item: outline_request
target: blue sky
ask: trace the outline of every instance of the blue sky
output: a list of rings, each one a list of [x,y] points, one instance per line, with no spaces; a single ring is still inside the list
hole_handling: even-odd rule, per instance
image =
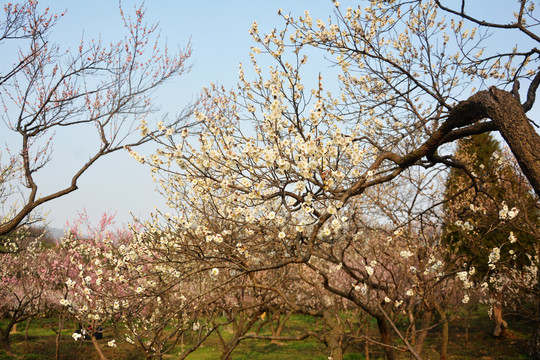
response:
[[[193,99],[205,85],[214,82],[231,88],[236,83],[239,62],[249,63],[249,47],[254,44],[248,32],[254,20],[258,22],[261,34],[275,27],[281,28],[283,23],[276,11],[281,8],[283,12],[298,16],[308,9],[314,18],[327,18],[335,8],[330,0],[198,1],[146,0],[147,19],[150,23],[159,22],[163,37],[171,49],[178,47],[183,48],[190,40],[193,52],[190,62],[193,66],[191,72],[168,83],[155,94],[155,104],[173,115]],[[118,153],[101,160],[84,175],[79,184],[79,190],[69,195],[49,203],[42,210],[49,213],[47,217],[51,227],[62,228],[66,221],[76,219],[76,213],[84,208],[93,219],[98,219],[102,212],[117,212],[117,222],[122,223],[131,220],[130,210],[135,215],[144,218],[155,206],[165,208],[164,202],[154,189],[148,168],[137,163],[125,153]],[[64,46],[77,47],[82,35],[87,40],[101,36],[104,41],[120,39],[123,35],[117,0],[76,1],[60,0],[49,1],[41,0],[40,5],[49,6],[54,13],[68,10],[53,32],[52,40],[60,42]],[[92,143],[83,132],[57,136],[52,165],[41,174],[43,194],[68,184],[73,169],[71,164],[79,164],[85,160],[92,149]],[[504,4],[507,0],[475,0],[476,9],[487,9],[497,15],[509,14],[493,3]],[[122,1],[125,11],[132,11],[134,0]],[[355,1],[341,1],[343,7],[357,5]],[[146,147],[140,153],[149,153],[152,148]]]

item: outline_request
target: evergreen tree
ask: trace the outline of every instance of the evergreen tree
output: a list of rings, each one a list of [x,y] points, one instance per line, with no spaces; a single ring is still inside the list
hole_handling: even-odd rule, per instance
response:
[[[509,305],[516,306],[516,299],[521,300],[525,298],[519,286],[519,282],[513,281],[517,273],[522,278],[529,269],[538,245],[537,229],[539,224],[536,198],[520,173],[502,151],[499,144],[491,135],[486,133],[465,138],[458,141],[455,157],[463,167],[452,168],[446,183],[445,223],[443,239],[450,249],[461,256],[469,269],[475,268],[469,273],[478,284],[483,284],[488,293],[496,326],[494,333],[497,337],[502,334],[507,325],[502,316],[502,308]],[[537,274],[527,274],[534,279]]]

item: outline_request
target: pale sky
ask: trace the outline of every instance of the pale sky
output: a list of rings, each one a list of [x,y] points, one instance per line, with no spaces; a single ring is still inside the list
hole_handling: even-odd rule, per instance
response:
[[[276,27],[281,30],[283,22],[276,12],[280,8],[296,17],[303,14],[309,8],[312,17],[326,19],[332,14],[334,7],[330,0],[306,0],[198,1],[146,0],[148,22],[159,21],[162,34],[170,49],[181,48],[191,40],[193,52],[190,62],[193,66],[191,73],[173,80],[155,94],[156,104],[173,115],[181,109],[201,91],[202,87],[212,82],[231,87],[236,83],[239,62],[249,63],[249,48],[254,44],[248,32],[253,21],[257,21],[262,34]],[[102,212],[117,212],[117,224],[131,220],[130,210],[136,216],[145,218],[155,205],[165,210],[164,202],[154,190],[148,167],[139,164],[123,151],[100,160],[80,179],[79,190],[45,205],[42,210],[49,212],[47,219],[51,227],[62,228],[66,222],[74,220],[78,211],[85,209],[92,218],[97,220]],[[87,40],[101,36],[105,42],[120,39],[123,35],[117,0],[78,1],[68,0],[40,0],[41,5],[50,6],[52,11],[61,12],[67,8],[67,13],[60,21],[51,38],[65,46],[77,47],[82,35]],[[55,139],[53,158],[54,162],[41,175],[43,194],[66,185],[70,179],[70,163],[80,165],[87,157],[91,147],[83,132]],[[503,4],[507,0],[475,0],[477,5],[489,5],[490,11],[498,11],[495,3]],[[132,0],[123,2],[125,11],[132,10],[133,4]],[[356,1],[341,1],[343,7],[357,5]],[[151,153],[151,146],[139,151],[143,154]]]

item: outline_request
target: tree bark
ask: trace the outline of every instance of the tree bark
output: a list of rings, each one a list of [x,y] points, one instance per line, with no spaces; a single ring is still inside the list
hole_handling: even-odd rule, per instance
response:
[[[486,116],[493,120],[499,131],[511,150],[519,164],[521,169],[533,188],[536,194],[540,197],[540,136],[535,130],[527,117],[523,108],[519,102],[511,93],[492,87],[490,89],[491,96],[484,98],[483,106],[485,107]]]
[[[387,345],[392,346],[392,338],[390,330],[387,323],[385,319],[377,317],[377,323],[381,340],[381,342]],[[396,356],[392,348],[385,346],[384,349],[385,355],[387,360],[396,360]]]
[[[343,360],[343,328],[341,323],[338,318],[337,320],[330,311],[326,310],[323,313],[323,318],[326,324],[329,328],[329,331],[326,335],[326,339],[327,345],[330,351],[331,357],[334,360]]]
[[[55,359],[58,360],[60,359],[60,348],[61,332],[62,334],[64,320],[62,316],[60,316],[59,319],[59,328],[56,337],[56,343],[55,341],[56,348],[55,355]]]
[[[422,315],[422,320],[420,325],[420,329],[416,330],[415,349],[418,354],[421,354],[423,347],[424,342],[426,337],[428,333],[428,329],[431,324],[432,312],[432,310],[425,310]]]
[[[281,313],[279,310],[269,315],[270,319],[269,319],[272,336],[276,337],[280,337],[282,333],[285,328],[285,326],[292,315],[294,311],[288,311],[282,319],[281,317]],[[279,340],[275,339],[271,340],[271,344],[279,344]],[[275,323],[274,321],[275,318]]]
[[[94,334],[91,334],[91,340],[93,345],[97,352],[100,359],[101,360],[108,360],[107,358],[102,351],[101,347],[100,347],[98,342]]]
[[[497,302],[493,304],[492,311],[492,315],[495,326],[493,333],[494,337],[500,337],[504,335],[505,331],[508,326],[506,321],[503,319],[502,314],[502,305]]]
[[[9,332],[6,333],[1,335],[3,336],[0,338],[2,342],[2,347],[8,356],[10,356],[14,357],[15,355],[13,352],[12,348],[11,350],[11,344],[9,340]]]
[[[28,336],[30,323],[31,319],[29,318],[26,323],[25,330],[25,344],[28,344]]]
[[[367,340],[369,337],[369,332],[370,326],[369,321],[367,322],[366,323],[365,338],[366,338],[364,347],[365,359],[366,360],[370,360],[369,341]]]
[[[449,339],[449,322],[448,317],[444,308],[437,304],[434,304],[435,308],[441,319],[442,325],[442,333],[440,353],[440,360],[447,360],[448,345]]]
[[[9,337],[12,329],[14,325],[13,320],[6,326],[5,331],[4,329],[0,329],[0,340],[2,344],[2,347],[8,356],[15,356],[14,352],[12,350],[10,341]]]

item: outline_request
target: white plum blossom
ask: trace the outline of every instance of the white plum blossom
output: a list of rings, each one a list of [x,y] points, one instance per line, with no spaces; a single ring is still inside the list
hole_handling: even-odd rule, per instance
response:
[[[368,276],[372,276],[374,272],[374,271],[373,267],[372,267],[368,265],[366,265],[365,268],[368,275]]]
[[[400,256],[405,259],[407,259],[414,255],[410,250],[404,250],[400,252]]]
[[[213,277],[217,277],[215,276],[219,275],[219,269],[217,268],[212,268],[210,271],[210,275]]]

